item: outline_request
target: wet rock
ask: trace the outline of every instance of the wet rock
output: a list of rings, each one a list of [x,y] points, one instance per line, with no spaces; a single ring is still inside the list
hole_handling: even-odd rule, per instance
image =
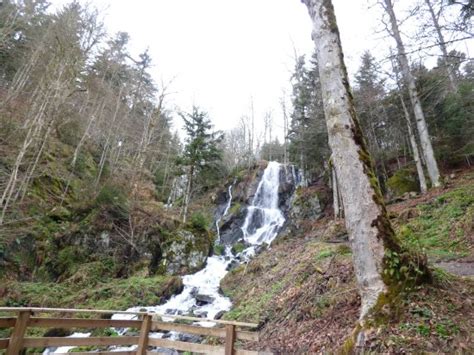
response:
[[[202,294],[198,294],[194,296],[197,302],[198,306],[200,306],[214,302],[214,297],[207,295]]]
[[[196,335],[181,333],[178,336],[178,340],[180,341],[194,343],[201,343],[202,339],[203,338],[197,335]]]
[[[214,319],[218,320],[222,318],[225,315],[226,311],[220,311],[215,315]]]
[[[235,260],[233,260],[227,265],[226,270],[229,271],[233,270],[234,269],[240,265],[240,262],[234,259]]]

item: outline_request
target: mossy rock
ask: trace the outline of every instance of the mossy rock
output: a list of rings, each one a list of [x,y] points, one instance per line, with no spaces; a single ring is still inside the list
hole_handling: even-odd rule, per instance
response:
[[[387,185],[390,190],[394,195],[399,196],[403,195],[404,193],[411,192],[416,191],[414,192],[419,192],[419,187],[415,172],[411,169],[400,169],[393,174],[387,181]]]
[[[166,265],[167,272],[171,274],[185,274],[195,272],[201,269],[205,264],[207,257],[210,253],[212,244],[212,240],[208,233],[197,233],[181,229],[172,234],[168,234],[166,242],[163,246],[163,254],[164,262]]]
[[[241,242],[238,242],[233,245],[231,250],[234,255],[236,255],[242,252],[246,248],[245,244]]]

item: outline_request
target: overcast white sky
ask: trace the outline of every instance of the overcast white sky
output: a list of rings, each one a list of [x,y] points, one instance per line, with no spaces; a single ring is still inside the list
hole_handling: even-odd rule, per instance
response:
[[[261,122],[265,111],[273,110],[275,126],[281,125],[281,116],[279,101],[283,90],[290,92],[289,79],[294,63],[294,49],[299,54],[311,53],[313,48],[311,37],[311,23],[305,6],[298,0],[83,0],[103,11],[104,19],[109,35],[124,30],[131,35],[130,50],[134,56],[148,48],[153,59],[154,67],[152,73],[156,82],[173,80],[171,90],[174,94],[169,97],[168,106],[188,110],[195,104],[207,110],[216,127],[225,130],[234,127],[241,116],[249,113],[250,97],[254,98],[255,118]],[[346,61],[351,75],[356,71],[362,51],[369,49],[376,54],[393,43],[379,40],[383,35],[374,33],[380,26],[379,12],[374,9],[368,10],[367,0],[333,0],[342,38]],[[68,0],[50,0],[55,8],[69,2]],[[405,4],[410,4],[411,0],[400,0]]]

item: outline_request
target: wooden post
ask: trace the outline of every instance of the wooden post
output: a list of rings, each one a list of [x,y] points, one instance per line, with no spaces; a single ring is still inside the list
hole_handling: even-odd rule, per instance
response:
[[[225,351],[225,355],[234,355],[234,345],[236,332],[235,331],[235,325],[231,324],[227,325],[226,326],[226,332]]]
[[[139,342],[138,344],[137,355],[145,355],[147,352],[148,344],[149,332],[151,327],[152,321],[152,316],[148,314],[147,314],[143,316],[141,329],[140,332]]]
[[[30,311],[19,311],[15,324],[15,326],[10,338],[6,354],[9,355],[18,355],[23,347],[23,343],[24,337],[28,323],[31,313]]]

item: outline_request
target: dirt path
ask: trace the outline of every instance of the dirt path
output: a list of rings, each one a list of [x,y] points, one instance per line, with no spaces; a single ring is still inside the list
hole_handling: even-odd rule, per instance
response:
[[[439,267],[450,273],[460,276],[474,276],[474,262],[470,261],[465,262],[455,261],[446,261],[448,262],[444,262],[436,263],[435,266]]]

